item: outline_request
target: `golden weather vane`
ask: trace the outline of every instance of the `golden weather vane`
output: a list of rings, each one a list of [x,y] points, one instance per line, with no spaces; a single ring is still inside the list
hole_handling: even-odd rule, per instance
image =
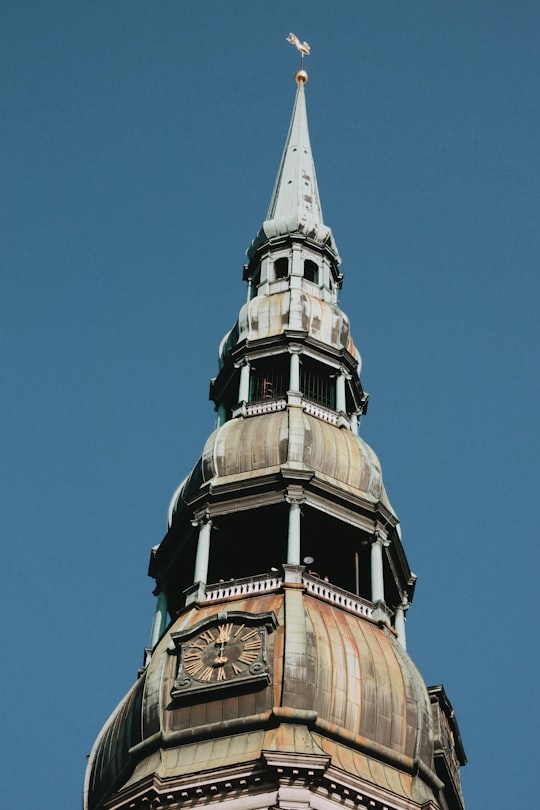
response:
[[[294,45],[300,51],[301,55],[301,69],[305,68],[304,67],[304,56],[310,54],[310,45],[306,42],[301,42],[295,34],[291,32],[286,39],[290,43]]]
[[[306,42],[301,42],[295,34],[291,32],[285,39],[297,48],[301,55],[301,68],[296,75],[296,80],[298,84],[305,84],[308,79],[308,75],[304,68],[304,56],[310,54],[310,45]]]

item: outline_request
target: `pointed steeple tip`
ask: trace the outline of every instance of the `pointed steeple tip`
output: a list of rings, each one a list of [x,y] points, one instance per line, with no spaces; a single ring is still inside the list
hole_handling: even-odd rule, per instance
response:
[[[304,87],[308,79],[308,74],[302,67],[296,74],[297,91],[290,125],[266,220],[247,252],[248,258],[252,259],[260,247],[270,239],[291,234],[301,234],[328,248],[333,252],[338,263],[340,261],[330,228],[324,224],[309,134]]]

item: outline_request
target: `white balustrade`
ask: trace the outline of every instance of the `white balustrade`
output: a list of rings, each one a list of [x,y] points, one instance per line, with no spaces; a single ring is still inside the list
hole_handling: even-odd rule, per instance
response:
[[[282,584],[282,578],[275,576],[261,575],[263,576],[243,579],[231,580],[229,582],[217,583],[208,586],[206,590],[205,601],[210,601],[230,598],[237,596],[246,596],[279,590]]]
[[[330,424],[337,424],[338,420],[338,415],[334,412],[330,411],[323,407],[312,402],[302,399],[302,407],[306,413]]]
[[[262,401],[248,404],[246,408],[246,412],[248,416],[251,416],[280,411],[286,408],[286,399],[278,399],[276,400]]]
[[[356,614],[368,617],[372,617],[373,613],[373,607],[371,603],[336,586],[321,579],[304,574],[302,579],[306,587],[306,591],[316,597],[344,608]]]
[[[307,574],[303,574],[302,581],[306,588],[307,593],[317,598],[340,607],[357,615],[372,618],[374,610],[373,604],[367,600],[353,594],[333,584]],[[210,584],[206,589],[205,601],[215,601],[229,599],[235,597],[249,596],[278,591],[283,585],[282,576],[262,575],[261,576]]]

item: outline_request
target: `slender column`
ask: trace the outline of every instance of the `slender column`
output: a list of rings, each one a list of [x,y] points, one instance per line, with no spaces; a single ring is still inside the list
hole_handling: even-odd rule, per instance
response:
[[[405,629],[406,615],[409,605],[406,592],[401,603],[396,609],[394,620],[394,628],[398,636],[398,640],[404,649],[406,649],[406,631]]]
[[[380,532],[376,532],[371,547],[371,598],[372,602],[384,602],[384,587],[383,564],[383,552],[382,554],[383,545],[387,545],[386,537]]]
[[[299,350],[289,348],[290,354],[290,371],[289,390],[296,393],[300,391],[300,361]]]
[[[212,522],[207,515],[201,520],[193,523],[199,526],[199,534],[195,564],[194,583],[201,582],[206,585],[208,573],[210,545],[210,539]]]
[[[305,499],[289,496],[285,496],[289,506],[288,539],[287,565],[300,565],[301,549],[301,506]]]
[[[336,411],[346,413],[346,401],[345,382],[346,376],[344,371],[345,370],[341,368],[338,373],[336,380]]]
[[[239,391],[239,395],[238,402],[249,402],[250,370],[249,361],[246,359],[241,366],[240,378]]]
[[[225,423],[226,421],[226,410],[224,405],[220,404],[218,409],[217,426],[219,427]]]
[[[165,592],[161,590],[158,590],[153,625],[152,629],[151,642],[150,646],[153,648],[162,636],[165,630],[167,618],[167,598]]]

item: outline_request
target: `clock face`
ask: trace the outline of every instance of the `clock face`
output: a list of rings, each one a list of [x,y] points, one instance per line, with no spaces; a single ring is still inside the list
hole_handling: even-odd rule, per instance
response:
[[[271,680],[267,659],[268,637],[278,625],[274,612],[258,613],[249,613],[241,611],[224,611],[191,628],[172,634],[173,649],[169,651],[176,657],[176,675],[171,692],[173,700],[188,699],[194,694],[209,691],[215,693],[237,689],[261,689],[270,684]]]
[[[186,675],[193,680],[210,684],[224,682],[249,673],[250,668],[260,660],[263,646],[260,628],[249,627],[242,623],[226,622],[208,628],[184,644],[182,667]]]

